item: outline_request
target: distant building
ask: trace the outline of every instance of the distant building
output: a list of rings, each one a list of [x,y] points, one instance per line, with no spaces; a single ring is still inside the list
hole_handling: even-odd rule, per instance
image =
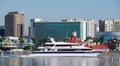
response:
[[[5,27],[4,26],[0,26],[0,35],[1,37],[5,36]]]
[[[2,42],[0,42],[0,47],[9,48],[13,49],[12,48],[16,49],[23,48],[26,46],[33,46],[34,44],[31,38],[27,37],[23,37],[23,43],[21,45],[19,37],[0,37],[3,38]]]
[[[16,11],[14,12],[9,12],[5,17],[5,36],[10,36],[19,37],[24,35],[24,13],[20,11]]]
[[[33,18],[35,19],[31,19],[31,21],[29,29],[29,36],[31,37],[35,37],[34,30],[34,24],[32,23],[37,22],[41,22],[43,20],[39,18]]]
[[[113,20],[99,20],[99,30],[100,32],[109,31],[113,31],[113,27],[112,29],[113,25]]]
[[[64,22],[48,22],[36,21],[36,23],[33,19],[31,22],[31,29],[32,33],[31,31],[32,35],[30,36],[34,36],[37,40],[38,41],[41,39],[49,37],[49,36],[52,37],[56,38],[58,40],[65,39],[69,37],[70,35],[71,37],[71,32],[74,30],[76,30],[79,38],[83,41],[89,36],[94,37],[95,33],[95,27],[94,29],[96,22],[95,20],[90,20],[80,19],[82,20],[76,19],[76,21],[70,21],[70,22],[65,20],[61,20]]]
[[[73,19],[66,19],[62,20],[62,22],[75,22],[77,20]]]
[[[113,20],[113,31],[120,31],[120,20]]]
[[[99,32],[110,31],[120,31],[120,20],[99,20]]]
[[[120,32],[113,32],[107,31],[109,32],[96,32],[95,36],[98,38],[102,37],[103,35],[104,39],[104,43],[108,43],[106,42],[111,39],[116,38],[120,40]]]

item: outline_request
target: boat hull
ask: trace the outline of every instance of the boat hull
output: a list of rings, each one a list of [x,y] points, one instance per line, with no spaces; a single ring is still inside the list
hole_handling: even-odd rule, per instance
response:
[[[99,56],[101,54],[97,52],[36,52],[29,55],[30,56]]]

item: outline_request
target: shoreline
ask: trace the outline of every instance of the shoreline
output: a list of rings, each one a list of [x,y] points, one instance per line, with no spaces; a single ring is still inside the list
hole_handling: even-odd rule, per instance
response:
[[[112,51],[110,52],[104,52],[101,54],[106,55],[120,55],[120,52],[116,52]]]

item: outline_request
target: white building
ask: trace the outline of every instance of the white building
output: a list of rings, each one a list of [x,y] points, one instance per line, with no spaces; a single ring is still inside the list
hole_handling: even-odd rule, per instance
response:
[[[107,31],[120,31],[120,20],[99,20],[99,30],[100,32]]]

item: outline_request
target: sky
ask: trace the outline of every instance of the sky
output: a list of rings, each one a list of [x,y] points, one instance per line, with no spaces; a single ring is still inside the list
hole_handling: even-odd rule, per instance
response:
[[[27,30],[27,28],[30,24],[30,19],[35,18],[40,18],[45,21],[61,21],[62,19],[73,18],[73,19],[75,18],[92,19],[98,20],[101,19],[120,19],[120,0],[0,0],[0,25],[4,25],[4,17],[8,12],[17,11],[23,11],[25,15],[24,14],[25,18],[25,30]],[[26,32],[25,34],[27,34]]]

